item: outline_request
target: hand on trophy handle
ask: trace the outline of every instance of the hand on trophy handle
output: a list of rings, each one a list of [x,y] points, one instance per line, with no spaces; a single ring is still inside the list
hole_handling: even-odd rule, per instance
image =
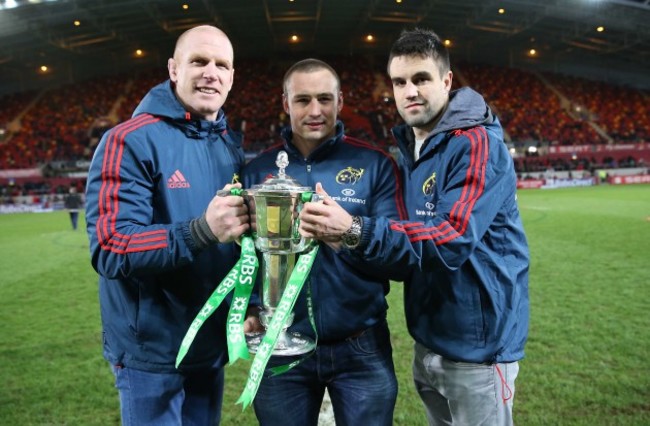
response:
[[[316,183],[316,194],[323,200],[320,202],[311,202],[305,203],[300,214],[300,224],[299,231],[304,237],[317,239],[324,242],[337,251],[341,248],[341,237],[345,231],[349,229],[352,223],[352,216],[345,211],[338,203],[328,196],[321,183]]]
[[[249,219],[248,208],[244,201],[243,197],[237,196],[224,196],[220,194],[229,194],[231,189],[236,188],[241,189],[241,184],[226,184],[210,202],[206,211],[206,220],[210,229],[217,239],[222,243],[235,241],[249,229]]]
[[[259,317],[260,307],[256,306],[249,306],[248,310],[247,308],[246,318],[244,322],[244,333],[248,334],[251,333],[257,333],[266,331],[264,327],[260,321]]]

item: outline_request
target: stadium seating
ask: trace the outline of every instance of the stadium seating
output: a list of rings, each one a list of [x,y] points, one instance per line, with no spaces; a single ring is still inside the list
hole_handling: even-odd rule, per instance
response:
[[[579,78],[546,73],[539,74],[517,69],[462,63],[455,67],[454,88],[468,84],[484,95],[499,117],[506,131],[509,143],[543,146],[576,146],[649,142],[650,136],[649,93],[642,91]],[[4,131],[0,136],[0,170],[43,167],[54,162],[88,161],[102,133],[116,123],[128,119],[148,89],[167,78],[165,69],[156,69],[138,74],[102,77],[41,92],[18,93],[0,97],[0,127]],[[288,124],[288,118],[281,107],[282,77],[291,60],[276,61],[243,59],[236,64],[235,82],[225,108],[231,127],[242,133],[246,152],[256,153],[278,140],[280,129]],[[340,74],[345,105],[341,115],[348,134],[371,141],[384,148],[392,145],[391,128],[401,121],[393,102],[391,84],[385,73],[385,58],[325,58]],[[649,160],[629,152],[570,155],[565,149],[564,155],[518,156],[515,161],[518,172],[536,172],[548,170],[587,170],[608,166],[637,166]],[[49,185],[26,188],[13,186],[11,191],[50,191]]]
[[[607,83],[553,74],[545,74],[546,78],[573,102],[573,108],[583,116],[588,117],[601,126],[606,133],[617,143],[641,142],[646,141],[650,138],[650,95],[641,91],[629,88],[611,85]]]

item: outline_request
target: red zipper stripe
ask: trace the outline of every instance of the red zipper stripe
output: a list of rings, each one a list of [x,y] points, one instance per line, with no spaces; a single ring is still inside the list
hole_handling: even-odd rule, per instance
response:
[[[459,132],[455,135],[466,134],[471,143],[470,160],[460,198],[454,204],[451,210],[449,220],[434,227],[425,227],[423,222],[414,222],[403,224],[392,224],[390,229],[407,234],[411,242],[427,240],[434,240],[436,245],[442,245],[456,238],[465,233],[474,206],[484,191],[488,154],[488,137],[485,128],[480,127],[465,131]]]

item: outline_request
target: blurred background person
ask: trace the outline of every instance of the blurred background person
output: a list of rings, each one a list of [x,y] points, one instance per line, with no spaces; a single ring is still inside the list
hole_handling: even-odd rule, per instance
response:
[[[65,197],[64,202],[64,208],[68,211],[72,227],[73,230],[77,230],[79,214],[79,210],[83,208],[84,204],[82,197],[77,191],[77,187],[71,186],[68,193]]]

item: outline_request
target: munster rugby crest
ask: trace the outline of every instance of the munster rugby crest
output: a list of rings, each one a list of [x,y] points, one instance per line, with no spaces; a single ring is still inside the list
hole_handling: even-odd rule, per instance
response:
[[[336,176],[336,182],[340,184],[349,184],[353,185],[357,183],[361,178],[364,172],[364,169],[357,169],[350,167],[348,167],[338,172]]]
[[[422,190],[425,195],[429,196],[433,195],[435,186],[436,178],[436,173],[434,172],[430,177],[426,179],[424,183],[423,182]]]

